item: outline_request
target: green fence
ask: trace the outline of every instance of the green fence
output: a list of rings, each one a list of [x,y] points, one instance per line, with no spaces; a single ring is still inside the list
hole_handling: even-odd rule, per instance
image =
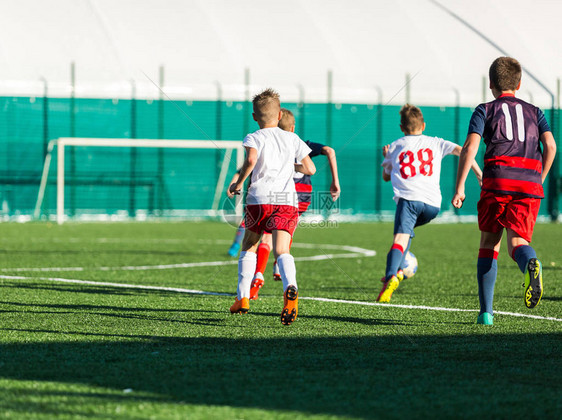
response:
[[[4,163],[0,170],[1,213],[4,218],[33,215],[48,141],[60,137],[90,137],[242,140],[247,128],[256,130],[248,102],[208,101],[115,100],[109,99],[1,97],[0,146]],[[66,168],[65,212],[68,216],[97,215],[151,215],[186,216],[201,215],[212,206],[219,171],[225,152],[221,150],[189,150],[69,147],[65,154]],[[381,179],[381,147],[402,135],[399,129],[399,106],[352,104],[303,104],[289,103],[284,105],[296,114],[297,132],[304,139],[327,144],[336,149],[342,190],[338,211],[345,215],[372,216],[393,214],[392,187]],[[440,137],[463,144],[472,108],[450,106],[422,108],[427,125],[426,134]],[[442,211],[454,213],[450,200],[453,194],[457,157],[446,157],[443,162],[441,180],[443,198]],[[40,214],[42,218],[54,217],[56,200],[56,155],[54,157]],[[540,214],[544,216],[556,213],[560,205],[559,190],[560,170],[557,166]],[[315,191],[327,191],[329,184],[329,169],[325,158],[321,156],[315,159],[318,171],[313,180]],[[467,187],[467,200],[459,215],[475,215],[479,189],[475,179],[471,174]],[[555,136],[559,139],[560,116],[558,112],[544,111],[554,128]],[[228,181],[235,170],[234,159],[229,166]],[[482,145],[478,158],[480,164],[484,149]],[[321,206],[318,199],[314,207]]]

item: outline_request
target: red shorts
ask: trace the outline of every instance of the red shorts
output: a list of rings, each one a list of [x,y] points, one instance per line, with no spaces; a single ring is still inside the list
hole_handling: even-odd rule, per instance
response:
[[[295,229],[298,223],[298,208],[287,205],[276,205],[266,204],[264,205],[246,205],[245,218],[245,222],[246,228],[259,234],[265,232],[270,233],[274,230],[283,230],[293,235]]]
[[[499,232],[504,228],[511,229],[521,237],[531,243],[534,227],[540,207],[541,199],[514,195],[507,195],[497,194],[487,191],[482,191],[480,199],[477,206],[479,229],[482,231],[495,233]]]

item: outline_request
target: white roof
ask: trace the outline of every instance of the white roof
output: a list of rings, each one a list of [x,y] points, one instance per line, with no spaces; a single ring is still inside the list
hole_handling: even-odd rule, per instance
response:
[[[251,81],[250,95],[269,85],[278,89],[286,102],[299,98],[299,85],[303,86],[306,101],[327,101],[327,72],[333,71],[334,102],[377,103],[377,86],[382,90],[383,102],[402,103],[406,100],[405,80],[408,72],[413,79],[409,87],[411,103],[453,105],[458,91],[462,104],[473,106],[483,100],[483,79],[492,60],[506,53],[519,59],[525,69],[539,80],[540,84],[524,73],[520,97],[550,107],[551,97],[547,90],[556,93],[556,81],[562,74],[562,40],[558,21],[562,15],[562,2],[554,0],[470,0],[286,0],[282,1],[252,0],[6,0],[0,7],[0,94],[41,94],[41,76],[48,80],[51,94],[63,96],[69,94],[70,62],[75,61],[78,96],[129,97],[131,80],[136,80],[139,96],[156,97],[159,65],[165,66],[165,91],[168,96],[192,99],[215,99],[218,81],[226,98],[241,99],[245,96],[244,79],[245,69],[249,68]]]

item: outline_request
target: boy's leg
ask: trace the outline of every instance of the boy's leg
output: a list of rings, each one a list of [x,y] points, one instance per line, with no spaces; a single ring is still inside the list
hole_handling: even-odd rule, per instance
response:
[[[421,211],[418,215],[414,228],[414,229],[420,226],[424,225],[428,223],[435,218],[438,214],[440,209],[436,207],[424,203]],[[404,249],[402,259],[399,266],[399,270],[403,267],[406,256],[410,248],[411,242],[413,235],[409,235],[408,242]]]
[[[250,299],[255,301],[258,297],[259,290],[264,284],[264,278],[263,274],[266,268],[271,248],[272,242],[272,234],[270,233],[264,232],[260,243],[257,249],[257,261],[256,268],[253,279],[251,284],[250,293]]]
[[[290,248],[291,236],[289,232],[281,230],[273,230],[273,245],[283,284],[284,296],[284,304],[281,316],[281,322],[285,325],[290,325],[296,318],[298,314],[298,289],[296,279],[296,269],[294,259],[289,252]]]
[[[249,301],[250,287],[256,265],[257,258],[256,253],[257,248],[261,235],[258,233],[248,229],[246,229],[242,245],[242,252],[240,253],[238,267],[238,279],[237,296],[234,303],[230,309],[231,313],[246,313],[249,309]]]
[[[528,241],[520,236],[514,231],[508,228],[507,232],[508,238],[508,251],[511,256],[518,265],[521,271],[525,276],[525,281],[524,285],[525,289],[524,301],[526,306],[531,309],[539,304],[543,293],[542,272],[542,265],[536,254],[535,250],[530,246]]]
[[[493,316],[493,300],[495,283],[497,276],[497,259],[500,247],[502,235],[503,231],[497,232],[486,232],[482,231],[481,236],[480,247],[477,264],[477,276],[479,296],[480,308],[478,323],[492,324]]]
[[[276,281],[282,281],[281,274],[278,266],[277,259],[275,258],[273,266],[273,280]],[[305,203],[299,202],[299,205],[298,220],[306,210],[309,207],[307,206],[311,203]],[[293,239],[294,231],[291,237],[291,238],[289,246],[289,250],[291,249],[293,241]]]
[[[268,260],[270,253],[272,245],[272,234],[265,231],[262,237],[261,242],[257,250],[257,259],[256,274],[259,273],[263,275],[267,266]]]
[[[276,281],[282,281],[281,275],[279,269],[277,261],[277,259],[274,260],[273,269],[273,280]],[[289,249],[291,249],[293,241],[293,237],[291,237],[290,246],[289,244]]]
[[[402,266],[405,257],[409,249],[414,232],[414,228],[428,223],[436,217],[440,209],[422,202],[410,201],[401,199],[398,204],[395,216],[394,241],[390,251],[387,257],[386,279],[388,280],[391,276],[395,275]]]
[[[410,234],[406,233],[398,233],[394,235],[394,240],[390,250],[387,255],[387,261],[386,266],[385,279],[388,280],[393,276],[396,276],[409,246],[410,240]]]
[[[291,285],[297,287],[296,276],[296,271],[294,259],[290,253],[291,236],[287,231],[281,230],[275,230],[273,233],[273,247],[281,275],[283,284],[283,288],[284,292]]]
[[[405,249],[404,248],[403,256],[401,260],[397,274],[398,280],[402,281],[404,277],[402,270],[404,266],[405,260],[406,257],[409,251],[411,244],[412,237],[410,236],[408,243]]]
[[[525,275],[525,281],[524,285],[525,289],[524,301],[527,308],[531,309],[538,305],[541,299],[543,293],[542,270],[542,265],[540,261],[537,257],[535,251],[529,244],[531,242],[535,223],[537,218],[540,206],[541,200],[536,198],[513,196],[507,205],[503,222],[507,230],[508,238],[508,250],[513,259],[516,261],[520,269]]]
[[[245,228],[245,224],[243,219],[242,221],[237,229],[235,236],[234,241],[228,251],[228,255],[232,257],[236,257],[238,255],[238,251],[240,250],[242,240],[244,236]]]
[[[389,302],[394,291],[399,286],[399,281],[397,274],[404,256],[406,247],[407,247],[418,219],[424,210],[424,203],[417,201],[412,201],[400,199],[397,204],[394,227],[394,236],[393,243],[390,250],[387,255],[385,275],[381,281],[383,281],[383,286],[376,300],[378,302]]]

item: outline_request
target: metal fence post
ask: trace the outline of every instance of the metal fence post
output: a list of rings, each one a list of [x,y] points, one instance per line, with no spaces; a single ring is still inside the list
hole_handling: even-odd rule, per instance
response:
[[[383,139],[382,133],[383,93],[382,88],[378,85],[374,87],[377,91],[376,124],[375,154],[376,167],[375,170],[375,212],[381,219],[382,205],[382,155]]]
[[[411,81],[411,77],[409,73],[406,73],[405,78],[405,89],[406,103],[410,103],[411,97],[411,89],[410,85]]]
[[[70,192],[70,216],[72,217],[75,215],[76,205],[75,201],[76,197],[76,168],[75,147],[70,147],[69,153],[70,155]],[[70,137],[76,137],[76,104],[75,91],[76,87],[75,68],[75,63],[71,61],[71,66],[70,70],[71,74],[71,84],[70,107]]]
[[[134,217],[136,210],[136,189],[137,177],[136,173],[137,149],[133,146],[130,150],[130,178],[129,201],[129,217]],[[131,98],[130,121],[130,138],[134,139],[137,137],[136,124],[137,113],[136,90],[136,85],[134,80],[131,80]]]
[[[48,83],[45,77],[41,77],[41,82],[42,80],[44,89],[43,91],[43,160],[44,162],[48,154],[49,132],[49,114],[48,109],[49,105],[48,98]],[[48,194],[44,201],[44,206],[49,209],[48,200]],[[38,210],[41,212],[43,207]]]
[[[549,192],[548,209],[551,219],[554,222],[558,220],[559,214],[559,199],[561,191],[560,172],[559,157],[560,153],[557,149],[556,155],[549,174],[549,184],[548,188]],[[551,111],[551,129],[554,136],[555,140],[560,138],[560,123],[559,119],[560,99],[560,79],[557,79],[557,91],[556,102],[553,100]]]
[[[299,123],[297,131],[302,139],[306,139],[305,132],[305,95],[305,90],[302,84],[297,84],[297,88],[299,91],[299,101],[297,106],[300,112],[299,119]]]
[[[453,88],[455,95],[455,102],[454,125],[454,134],[455,143],[459,144],[460,140],[460,93],[457,88]],[[456,190],[456,181],[459,162],[459,157],[454,155],[453,156],[454,167],[453,176],[453,197]],[[460,212],[460,209],[453,206],[454,212],[458,216]]]
[[[158,139],[164,139],[164,124],[165,112],[164,105],[165,105],[163,92],[165,80],[165,70],[163,65],[159,65],[159,79],[158,124]],[[164,152],[163,148],[158,148],[157,155],[157,175],[158,183],[157,204],[157,208],[161,215],[163,210],[164,184]]]
[[[326,145],[332,147],[333,123],[333,74],[332,70],[328,70],[327,77],[327,95],[326,118]],[[327,170],[326,175],[326,183],[328,190],[331,184],[331,175]],[[327,209],[322,209],[326,219],[328,215]]]
[[[216,81],[215,83],[217,90],[216,108],[215,121],[215,136],[217,140],[222,140],[222,87],[219,81]],[[215,151],[215,163],[216,183],[218,183],[220,175],[221,163],[221,156],[223,153],[218,147]],[[223,152],[226,153],[226,150]]]
[[[244,74],[245,94],[245,99],[243,109],[243,132],[242,136],[245,137],[249,133],[250,111],[250,71],[247,67]]]

